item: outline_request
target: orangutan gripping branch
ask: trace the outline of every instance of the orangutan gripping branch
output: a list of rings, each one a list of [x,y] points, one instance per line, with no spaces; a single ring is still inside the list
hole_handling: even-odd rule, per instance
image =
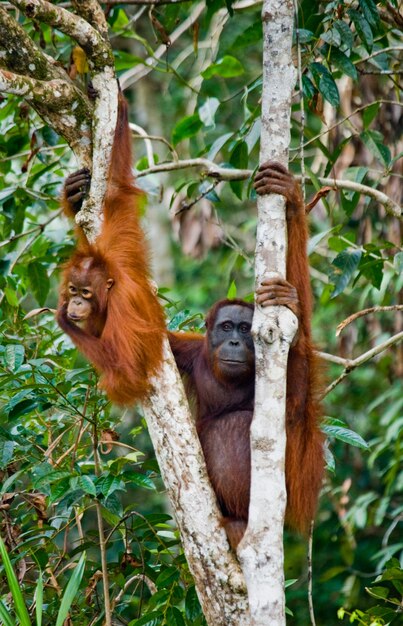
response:
[[[250,426],[253,415],[255,384],[255,356],[251,329],[254,305],[238,300],[220,300],[210,310],[206,319],[206,336],[189,333],[169,333],[170,344],[180,371],[187,376],[188,389],[195,397],[197,405],[196,425],[206,461],[208,473],[223,515],[223,523],[232,547],[237,546],[246,529],[250,496]],[[288,233],[287,279],[265,279],[257,290],[256,301],[261,306],[285,305],[298,316],[299,330],[295,344],[291,347],[288,359],[286,425],[287,432],[286,467],[287,500],[286,521],[291,527],[306,533],[315,513],[324,467],[323,437],[319,428],[320,409],[316,396],[317,376],[310,331],[311,297],[306,249],[307,229],[305,213],[300,188],[286,168],[276,163],[267,163],[260,168],[255,180],[255,188],[259,194],[276,193],[286,197]]]
[[[78,244],[73,256],[64,267],[57,315],[58,323],[101,374],[101,385],[111,400],[123,404],[130,404],[145,397],[149,388],[149,377],[157,371],[162,359],[162,342],[166,334],[163,311],[150,284],[149,277],[148,257],[143,233],[139,224],[138,203],[140,192],[135,186],[131,166],[132,160],[126,101],[120,94],[117,126],[115,133],[107,191],[104,203],[104,220],[101,233],[94,245],[90,245],[81,229],[77,228]],[[80,210],[83,199],[90,183],[90,173],[86,170],[80,170],[67,178],[62,202],[66,215],[73,216]]]

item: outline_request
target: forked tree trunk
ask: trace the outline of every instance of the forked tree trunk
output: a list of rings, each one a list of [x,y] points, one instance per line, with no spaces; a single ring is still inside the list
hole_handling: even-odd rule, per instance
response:
[[[238,552],[248,591],[251,626],[285,626],[285,615],[283,552],[283,528],[286,500],[285,475],[285,444],[286,375],[288,351],[298,326],[297,317],[285,307],[256,308],[253,323],[256,358],[255,412],[251,428],[251,497],[248,528]],[[291,56],[294,11],[292,0],[265,0],[263,4],[263,79],[261,144],[260,161],[275,160],[287,166],[290,135],[290,119],[291,101],[296,75]],[[284,199],[276,194],[258,198],[258,220],[255,265],[256,287],[265,276],[285,276],[287,239]]]

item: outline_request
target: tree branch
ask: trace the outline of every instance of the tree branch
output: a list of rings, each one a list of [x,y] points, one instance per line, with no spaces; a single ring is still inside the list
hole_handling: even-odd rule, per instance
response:
[[[403,305],[397,305],[385,306],[377,306],[368,308],[355,313],[347,318],[337,326],[336,331],[336,336],[339,336],[344,329],[344,328],[357,319],[372,313],[384,312],[389,311],[403,311]]]
[[[194,577],[203,612],[209,626],[250,626],[244,581],[240,567],[229,548],[224,529],[220,526],[216,498],[209,481],[203,455],[194,422],[191,417],[180,377],[167,341],[165,348],[164,362],[157,378],[151,381],[153,388],[149,398],[143,405],[149,431],[160,467],[163,480],[172,503],[189,566]]]
[[[40,80],[52,78],[57,78],[66,79],[67,75],[63,68],[56,64],[55,60],[41,51],[35,44],[22,27],[4,8],[0,8],[0,47],[2,51],[0,58],[0,67],[6,68],[14,72],[27,75]]]
[[[345,368],[341,375],[330,384],[323,393],[322,398],[323,398],[333,390],[339,383],[343,381],[345,377],[355,369],[393,345],[398,343],[403,340],[403,331],[394,335],[378,345],[356,358],[351,360],[343,360],[344,362],[339,364],[345,365]]]
[[[283,531],[286,504],[285,463],[286,436],[285,431],[287,360],[289,348],[298,327],[297,317],[286,307],[273,306],[264,309],[256,305],[252,325],[255,348],[256,373],[254,417],[251,426],[251,495],[247,530],[238,548],[238,553],[247,584],[252,626],[285,626]],[[263,31],[263,61],[262,124],[260,162],[275,160],[287,165],[290,134],[291,100],[296,77],[291,55],[294,14],[292,0],[264,0],[262,9]],[[271,195],[258,198],[258,218],[255,259],[255,281],[258,286],[264,277],[286,276],[286,246],[287,236],[284,198],[275,194]]]
[[[62,8],[44,0],[11,0],[12,4],[19,8],[27,17],[46,23],[59,30],[73,39],[81,46],[86,53],[89,65],[92,70],[101,70],[107,65],[113,65],[113,56],[110,47],[106,45],[104,37],[84,19]]]
[[[72,0],[72,4],[76,9],[77,13],[83,17],[88,22],[98,31],[106,41],[108,37],[108,25],[105,16],[105,14],[97,0]],[[110,2],[107,3],[109,6]]]
[[[42,81],[0,69],[0,91],[21,96],[30,103],[44,121],[50,125],[59,134],[64,137],[79,159],[87,167],[90,161],[91,128],[89,122],[83,123],[82,119],[89,120],[92,114],[91,106],[87,98],[68,80],[53,79],[48,81]]]
[[[152,174],[161,172],[200,167],[203,168],[202,175],[215,178],[224,181],[247,180],[252,176],[254,170],[224,168],[205,158],[196,158],[163,163],[154,166],[138,172],[137,177],[140,178]],[[390,215],[394,217],[402,218],[401,206],[383,192],[369,186],[352,181],[341,179],[335,179],[327,177],[317,177],[317,180],[323,185],[331,186],[336,189],[344,189],[348,191],[353,191],[370,197],[384,206],[386,212]],[[297,180],[303,179],[300,175],[296,175]],[[304,182],[309,182],[306,178]]]

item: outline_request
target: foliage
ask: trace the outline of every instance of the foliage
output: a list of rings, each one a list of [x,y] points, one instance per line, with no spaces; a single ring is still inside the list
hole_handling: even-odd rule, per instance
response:
[[[176,530],[162,493],[163,487],[141,415],[112,407],[97,389],[96,375],[57,328],[51,310],[25,319],[26,312],[56,303],[58,269],[71,252],[73,239],[59,213],[57,197],[65,175],[76,167],[67,145],[19,99],[9,95],[0,104],[0,226],[3,242],[0,249],[1,344],[0,349],[0,528],[32,623],[41,592],[44,625],[56,621],[65,588],[74,575],[70,566],[86,552],[85,570],[69,609],[72,623],[102,624],[104,607],[100,538],[106,536],[106,558],[114,617],[125,624],[203,624],[203,618]],[[402,545],[397,530],[402,518],[402,399],[398,376],[403,372],[402,353],[386,351],[353,372],[327,397],[325,431],[329,440],[329,471],[314,536],[314,606],[318,623],[340,624],[337,613],[361,624],[398,623],[396,611],[402,595],[401,576]],[[108,15],[118,72],[138,71],[126,92],[131,101],[131,118],[153,136],[162,135],[166,141],[151,140],[155,163],[203,156],[228,169],[254,169],[258,164],[261,80],[261,31],[260,4],[239,10],[234,2],[209,0],[196,25],[176,40],[174,33],[198,3],[174,3],[153,8],[161,29],[134,6],[110,5]],[[398,201],[400,135],[397,49],[402,43],[393,2],[367,0],[317,3],[301,0],[295,41],[301,53],[301,85],[292,108],[291,169],[305,172],[307,199],[322,186],[321,177],[334,177],[381,190]],[[138,179],[150,196],[146,215],[154,261],[171,328],[202,328],[202,312],[226,293],[251,296],[255,220],[254,193],[249,180],[210,184],[196,167],[175,171],[163,179],[154,173]],[[312,211],[311,265],[315,300],[314,335],[322,350],[352,359],[401,330],[395,311],[368,315],[347,326],[336,339],[335,328],[345,317],[367,307],[398,305],[402,285],[398,222],[375,199],[351,189],[331,190]],[[289,624],[307,624],[305,541],[287,533],[286,578],[299,579],[288,591]],[[18,16],[35,42],[68,69],[74,45],[65,35]],[[188,208],[174,219],[182,240],[169,243],[169,256],[161,242],[169,240],[166,224],[156,209],[163,187],[167,188],[163,209]],[[153,165],[142,141],[135,141],[140,173]],[[9,583],[2,577],[0,599],[10,608]],[[168,34],[173,43],[160,58],[155,53]],[[325,375],[330,382],[340,374],[340,366],[332,363]],[[146,58],[154,56],[155,68],[148,72]],[[212,228],[218,228],[223,245],[218,246]],[[367,595],[368,578],[376,581]],[[158,221],[158,235],[151,232]],[[183,255],[181,244],[192,256]]]

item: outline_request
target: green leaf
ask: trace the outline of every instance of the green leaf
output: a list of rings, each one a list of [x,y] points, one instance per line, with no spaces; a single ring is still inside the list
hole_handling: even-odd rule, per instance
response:
[[[23,400],[14,406],[9,412],[8,416],[10,420],[12,420],[22,415],[26,415],[38,408],[42,404],[38,398],[31,398]]]
[[[262,24],[260,20],[259,20],[247,28],[239,35],[237,37],[231,47],[232,50],[238,50],[245,47],[256,43],[261,41],[262,35]]]
[[[198,110],[199,115],[200,119],[204,125],[204,126],[209,127],[215,126],[215,114],[217,110],[220,105],[220,101],[216,98],[208,98],[204,103]]]
[[[2,204],[8,199],[13,197],[18,187],[6,187],[0,191],[0,205]]]
[[[177,123],[173,130],[172,138],[174,145],[178,144],[182,140],[193,136],[203,127],[203,123],[200,118],[198,114],[194,114],[184,118]]]
[[[185,614],[187,619],[191,622],[195,621],[202,613],[199,600],[198,599],[195,587],[194,585],[188,588],[186,595],[185,602]]]
[[[244,69],[242,65],[239,60],[232,56],[226,55],[221,59],[217,62],[212,64],[208,67],[202,73],[202,77],[205,79],[209,79],[217,75],[226,78],[230,78],[238,76],[244,73]]]
[[[218,153],[229,139],[233,136],[232,132],[223,135],[216,140],[214,142],[211,146],[208,153],[207,158],[213,161]]]
[[[152,490],[156,490],[155,484],[151,478],[147,475],[137,472],[129,470],[123,474],[123,479],[128,480],[138,486],[141,487]]]
[[[0,556],[3,562],[4,567],[10,591],[13,598],[16,613],[20,622],[21,626],[31,626],[31,622],[29,616],[22,594],[21,589],[8,554],[4,542],[0,536]]]
[[[297,28],[299,29],[296,29],[296,35],[297,33],[299,43],[303,44],[314,40],[315,38],[314,34],[312,31],[305,29],[301,28]]]
[[[400,274],[401,273],[403,272],[403,252],[399,252],[395,255],[394,260],[394,266],[396,270],[396,272]]]
[[[19,301],[15,289],[9,286],[8,286],[4,289],[4,293],[7,301],[9,305],[15,308],[19,307]]]
[[[86,493],[87,493],[93,496],[96,496],[96,489],[94,484],[90,477],[85,475],[83,475],[78,477],[78,484],[81,489]]]
[[[0,469],[5,469],[12,459],[15,446],[15,441],[8,441],[0,440]]]
[[[320,38],[331,46],[334,46],[339,47],[341,44],[341,36],[338,30],[336,29],[331,29],[327,31],[320,34]]]
[[[25,350],[24,346],[20,344],[7,344],[5,351],[5,360],[6,364],[12,371],[16,371],[22,364],[24,360]]]
[[[350,445],[363,449],[369,449],[369,446],[365,440],[357,433],[347,428],[332,425],[328,424],[323,424],[321,428],[324,433],[328,436],[333,437]]]
[[[381,286],[383,275],[384,262],[382,258],[377,259],[369,255],[365,255],[361,260],[359,267],[359,275],[362,275],[369,280],[374,287],[379,290]]]
[[[237,297],[237,289],[235,281],[232,281],[227,292],[227,299],[233,299]]]
[[[42,306],[45,304],[48,293],[49,293],[50,283],[46,267],[42,264],[38,262],[33,262],[28,265],[27,272],[28,276],[32,289],[34,295],[40,306]]]
[[[179,609],[176,607],[169,607],[167,611],[166,618],[166,623],[170,625],[171,626],[185,626],[185,622],[183,618],[183,616]]]
[[[357,76],[357,71],[350,59],[346,54],[339,49],[335,48],[331,48],[331,62],[339,69],[345,74],[356,80],[358,75]]]
[[[307,75],[303,75],[302,77],[302,81],[303,93],[305,97],[309,100],[310,100],[314,97],[317,92],[317,91],[314,85]]]
[[[36,611],[36,626],[42,626],[43,599],[43,583],[42,572],[40,572],[39,575],[36,587],[35,595]]]
[[[335,288],[331,296],[333,298],[342,293],[351,279],[359,264],[362,254],[362,250],[352,250],[354,251],[343,250],[332,262],[333,269],[330,276],[331,280],[335,286]]]
[[[372,130],[364,130],[360,135],[363,142],[373,155],[381,161],[388,167],[391,162],[391,153],[389,149],[386,144],[382,142],[379,138],[379,133]]]
[[[111,474],[103,476],[96,480],[96,486],[98,490],[100,490],[104,497],[107,498],[113,493],[118,490],[125,490],[125,486],[122,480],[116,477]]]
[[[179,579],[180,574],[179,570],[175,567],[166,567],[161,573],[158,577],[156,581],[156,586],[157,584],[158,589],[166,588],[170,586],[173,582]]]
[[[62,598],[61,603],[56,622],[56,626],[62,626],[69,612],[71,606],[77,594],[84,572],[86,555],[83,553],[77,565],[73,571]]]
[[[367,20],[357,11],[353,9],[349,9],[348,14],[352,20],[355,26],[357,32],[364,45],[368,52],[371,52],[373,45],[373,36],[371,28]]]
[[[338,88],[331,74],[327,68],[320,63],[315,62],[310,64],[310,68],[319,90],[325,99],[333,106],[337,107],[340,104]]]
[[[385,599],[387,598],[389,594],[389,590],[385,587],[377,586],[373,586],[375,587],[367,587],[366,590],[371,596],[376,598],[379,599]]]
[[[10,618],[9,614],[9,610],[5,607],[4,603],[0,600],[0,620],[2,620],[2,626],[16,626],[15,622]]]
[[[245,141],[239,141],[232,152],[230,159],[230,164],[235,168],[242,169],[246,169],[248,165],[248,149],[247,145]],[[232,190],[239,199],[242,199],[243,181],[231,181],[230,186]]]
[[[339,21],[334,22],[333,27],[337,29],[341,36],[342,43],[349,49],[353,48],[354,40],[354,36],[350,28],[347,23],[341,20],[337,20]]]
[[[143,616],[139,619],[136,619],[130,622],[128,626],[158,626],[162,623],[163,615],[161,611],[153,611]]]
[[[364,109],[362,116],[363,116],[363,121],[365,131],[368,127],[369,127],[371,123],[375,118],[378,112],[380,106],[380,102],[375,102]]]
[[[375,28],[379,26],[380,22],[380,18],[376,4],[373,0],[359,0],[359,4],[361,8],[363,14],[370,25]]]

